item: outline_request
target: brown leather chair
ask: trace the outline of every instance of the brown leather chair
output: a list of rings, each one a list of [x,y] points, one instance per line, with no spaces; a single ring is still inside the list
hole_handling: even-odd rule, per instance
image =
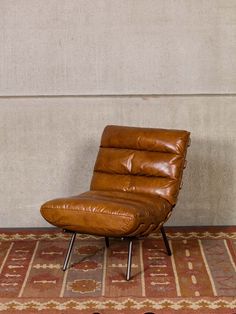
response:
[[[50,223],[72,233],[71,239],[62,270],[66,270],[75,238],[77,233],[85,233],[105,237],[107,248],[109,244],[109,237],[127,238],[129,242],[127,270],[126,279],[130,280],[132,252],[132,240],[137,237],[144,237],[160,229],[164,240],[168,255],[172,255],[163,225],[169,218],[176,203],[181,183],[183,170],[186,164],[185,158],[190,139],[190,133],[183,130],[144,128],[119,126],[111,125],[104,129],[91,183],[90,190],[77,196],[56,199],[46,202],[41,208],[41,215]]]

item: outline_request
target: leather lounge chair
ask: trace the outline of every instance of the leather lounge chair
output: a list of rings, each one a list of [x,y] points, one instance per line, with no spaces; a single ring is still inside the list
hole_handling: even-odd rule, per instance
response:
[[[41,206],[41,214],[49,223],[72,233],[64,264],[63,270],[67,269],[76,234],[88,234],[105,237],[106,246],[109,247],[109,237],[128,239],[128,257],[126,279],[130,280],[131,274],[132,246],[134,238],[145,237],[154,232],[161,231],[168,255],[172,255],[163,225],[169,218],[176,203],[181,186],[183,170],[186,164],[186,154],[190,141],[190,132],[183,130],[161,129],[109,125],[104,128],[89,191],[76,196],[58,198],[47,202]]]

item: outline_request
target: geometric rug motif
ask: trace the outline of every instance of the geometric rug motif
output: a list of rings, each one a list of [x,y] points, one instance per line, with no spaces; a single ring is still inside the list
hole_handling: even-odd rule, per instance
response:
[[[34,313],[38,311],[42,313],[76,313],[91,314],[96,312],[101,314],[120,313],[142,314],[148,311],[154,313],[209,313],[236,314],[236,227],[201,228],[166,228],[168,239],[172,252],[172,256],[167,255],[162,238],[159,233],[153,234],[146,238],[134,241],[132,259],[132,273],[130,281],[125,280],[127,261],[128,243],[119,239],[110,239],[110,247],[106,249],[104,238],[78,234],[74,245],[69,268],[66,272],[61,271],[70,236],[55,228],[43,230],[12,230],[4,229],[0,230],[0,312],[11,313]]]

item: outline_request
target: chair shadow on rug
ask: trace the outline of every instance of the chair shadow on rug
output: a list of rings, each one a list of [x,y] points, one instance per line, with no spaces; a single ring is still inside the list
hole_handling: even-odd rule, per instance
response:
[[[115,238],[128,239],[128,255],[126,281],[131,278],[131,268],[133,239],[147,236],[151,233],[160,230],[167,250],[167,254],[171,256],[171,252],[163,225],[169,218],[176,203],[178,194],[182,184],[182,176],[186,163],[186,154],[190,141],[190,132],[183,130],[162,129],[131,127],[110,125],[105,128],[102,135],[100,147],[96,161],[89,191],[79,195],[51,200],[41,206],[41,214],[48,222],[72,234],[62,270],[66,270],[77,233],[88,234],[105,237],[105,244],[109,248],[109,237]]]

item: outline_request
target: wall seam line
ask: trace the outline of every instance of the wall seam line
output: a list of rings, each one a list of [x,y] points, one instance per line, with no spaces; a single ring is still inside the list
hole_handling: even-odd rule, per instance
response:
[[[104,98],[128,98],[149,97],[157,98],[170,97],[235,97],[236,93],[224,93],[220,94],[216,93],[201,93],[197,94],[90,94],[92,95],[86,94],[77,95],[75,94],[71,94],[59,95],[61,94],[55,95],[50,94],[40,95],[0,95],[0,99],[10,99],[31,98],[99,98],[97,97]]]

